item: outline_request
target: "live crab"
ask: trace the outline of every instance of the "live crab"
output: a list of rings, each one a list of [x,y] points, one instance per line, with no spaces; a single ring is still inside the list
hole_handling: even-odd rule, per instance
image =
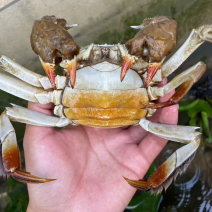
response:
[[[147,131],[166,139],[186,144],[171,155],[148,180],[141,180],[137,181],[124,178],[128,183],[138,189],[160,193],[163,188],[167,188],[177,175],[185,170],[193,158],[200,143],[201,133],[196,132],[197,127],[167,125],[149,122],[145,117],[152,116],[157,109],[178,103],[186,94],[192,86],[202,75],[206,71],[206,66],[203,62],[199,62],[176,77],[163,87],[157,87],[158,83],[175,71],[200,45],[206,41],[212,42],[212,25],[205,25],[193,30],[188,38],[182,46],[171,58],[164,62],[165,58],[171,53],[176,44],[177,23],[163,16],[145,19],[141,25],[132,27],[140,30],[135,36],[124,45],[120,44],[110,45],[100,45],[92,44],[80,49],[67,30],[77,25],[68,25],[64,19],[59,19],[54,16],[45,16],[41,20],[35,21],[31,36],[31,44],[34,51],[38,54],[48,78],[28,70],[6,56],[0,56],[0,62],[3,70],[10,73],[0,72],[0,88],[5,91],[28,101],[46,104],[51,102],[55,104],[54,111],[55,116],[49,116],[15,105],[9,107],[0,115],[1,128],[0,132],[1,142],[1,158],[0,172],[5,177],[12,177],[20,182],[31,183],[44,183],[52,180],[38,177],[21,170],[19,151],[14,130],[10,121],[16,121],[37,126],[62,127],[69,125],[83,125],[104,128],[113,128],[131,125],[139,125]],[[167,102],[157,103],[153,101],[167,94],[180,85],[182,85]],[[58,63],[64,70],[64,76],[55,76],[55,67]]]

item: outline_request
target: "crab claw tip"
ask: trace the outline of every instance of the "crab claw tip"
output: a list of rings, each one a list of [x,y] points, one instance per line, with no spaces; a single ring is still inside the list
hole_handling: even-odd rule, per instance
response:
[[[146,88],[150,85],[149,84],[157,72],[161,67],[162,64],[165,59],[164,57],[163,60],[161,62],[157,63],[149,63],[147,75],[145,84],[145,88]]]
[[[54,89],[56,89],[55,78],[56,78],[55,69],[55,64],[53,63],[48,63],[44,62],[40,56],[39,56],[41,63],[46,73],[53,88]]]
[[[75,55],[74,60],[73,58],[67,66],[67,69],[68,71],[71,84],[72,89],[73,89],[75,85],[76,77],[77,63],[76,57]]]
[[[129,55],[126,55],[124,58],[122,66],[120,79],[121,81],[122,82],[124,78],[127,73],[128,70],[135,61],[133,57]]]

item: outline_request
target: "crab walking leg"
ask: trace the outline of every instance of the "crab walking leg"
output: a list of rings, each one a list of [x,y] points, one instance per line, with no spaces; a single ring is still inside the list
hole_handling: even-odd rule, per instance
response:
[[[212,25],[206,25],[202,26],[197,29],[192,30],[191,34],[185,42],[171,58],[162,65],[162,74],[163,78],[166,77],[167,77],[177,69],[193,52],[202,44],[206,41],[212,42]]]
[[[45,77],[39,74],[33,72],[25,68],[11,59],[7,57],[2,55],[0,58],[0,64],[2,69],[7,72],[22,80],[23,81],[36,87],[42,87],[46,89],[52,88],[52,87],[47,77]]]
[[[126,181],[132,186],[138,189],[146,191],[150,190],[156,193],[161,193],[164,187],[165,191],[171,183],[174,178],[176,178],[178,174],[184,172],[190,163],[193,158],[198,147],[200,142],[201,133],[194,131],[199,128],[197,127],[180,126],[176,126],[154,123],[152,123],[144,118],[140,120],[139,125],[146,130],[160,137],[174,141],[179,142],[187,144],[186,145],[175,151],[156,171],[148,180],[132,180],[125,178]]]
[[[187,93],[193,85],[194,83],[198,81],[201,76],[202,76],[206,69],[206,65],[202,62],[198,62],[197,64],[191,67],[177,76],[170,82],[164,86],[162,87],[149,87],[148,90],[149,95],[152,100],[165,95],[169,93],[177,87],[182,84],[182,85],[176,92],[169,100],[165,102],[148,105],[144,105],[146,109],[147,108],[156,109],[164,107],[173,105],[179,103],[181,100]]]
[[[71,120],[67,118],[63,118],[52,116],[51,116],[34,111],[28,109],[23,107],[12,104],[13,107],[6,107],[6,114],[10,119],[10,120],[28,124],[39,126],[50,127],[64,127],[72,123],[72,121]]]
[[[42,104],[46,104],[52,102],[56,104],[59,104],[60,97],[61,95],[61,91],[53,91],[55,92],[48,91],[50,92],[45,91],[41,88],[36,87],[29,84],[7,73],[1,72],[0,73],[0,89],[4,91],[13,95],[29,101],[32,102],[38,102]]]
[[[1,150],[0,161],[1,159],[0,169],[1,175],[5,178],[9,177],[10,176],[17,180],[21,182],[28,183],[43,183],[52,181],[55,179],[48,179],[42,178],[32,175],[29,173],[21,170],[21,167],[20,154],[16,139],[16,135],[15,134],[14,129],[8,117],[5,113],[2,113],[0,117],[1,128],[0,131],[1,142],[0,144]]]

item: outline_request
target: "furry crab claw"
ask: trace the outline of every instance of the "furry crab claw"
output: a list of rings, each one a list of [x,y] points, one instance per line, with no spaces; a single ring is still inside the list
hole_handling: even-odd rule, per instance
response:
[[[69,72],[71,80],[72,87],[74,87],[75,80],[76,76],[76,65],[74,57],[79,53],[79,47],[74,41],[72,37],[67,30],[78,25],[74,24],[71,25],[67,24],[66,20],[57,18],[54,16],[45,16],[40,20],[35,21],[32,31],[31,36],[31,46],[35,53],[39,55],[42,65],[50,81],[53,88],[56,89],[55,80],[55,66],[59,64],[64,60],[72,61],[67,68]]]

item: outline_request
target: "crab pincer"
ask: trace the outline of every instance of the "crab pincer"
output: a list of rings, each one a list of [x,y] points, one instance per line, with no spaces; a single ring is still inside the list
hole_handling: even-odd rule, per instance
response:
[[[74,56],[74,59],[70,60],[63,60],[60,64],[61,67],[65,68],[65,71],[66,69],[69,75],[71,85],[72,89],[74,88],[76,79],[77,62],[76,56]]]
[[[56,89],[55,78],[56,77],[55,70],[55,64],[53,63],[46,63],[41,59],[43,58],[39,57],[42,65],[46,73],[53,88],[54,89]]]
[[[121,75],[120,77],[121,81],[122,82],[124,78],[127,73],[127,72],[131,66],[135,61],[134,57],[128,54],[128,55],[125,56],[122,64]]]
[[[163,62],[167,55],[169,55],[175,47],[176,43],[177,25],[176,21],[170,20],[166,17],[162,16],[159,16],[152,19],[145,19],[141,25],[137,26],[132,26],[132,28],[141,29],[133,38],[128,41],[125,45],[128,51],[128,55],[124,59],[122,67],[123,71],[122,72],[122,77],[134,62],[133,57],[140,58],[149,63],[146,80],[145,81],[145,87],[148,87],[151,81],[159,69],[160,69]]]
[[[68,65],[67,69],[69,73],[72,87],[74,87],[76,76],[76,68],[77,66],[75,57],[79,52],[79,47],[74,41],[72,37],[67,30],[78,25],[74,24],[71,25],[67,24],[65,19],[59,19],[54,16],[45,16],[40,20],[35,21],[32,31],[31,36],[31,46],[35,53],[39,55],[42,65],[50,81],[53,88],[56,89],[55,78],[55,65],[59,64],[64,60],[70,61],[69,65]]]
[[[161,62],[157,63],[149,63],[147,75],[145,83],[145,86],[143,87],[147,88],[149,85],[149,84],[157,72],[161,67],[162,64],[165,59],[165,56],[164,58]]]

